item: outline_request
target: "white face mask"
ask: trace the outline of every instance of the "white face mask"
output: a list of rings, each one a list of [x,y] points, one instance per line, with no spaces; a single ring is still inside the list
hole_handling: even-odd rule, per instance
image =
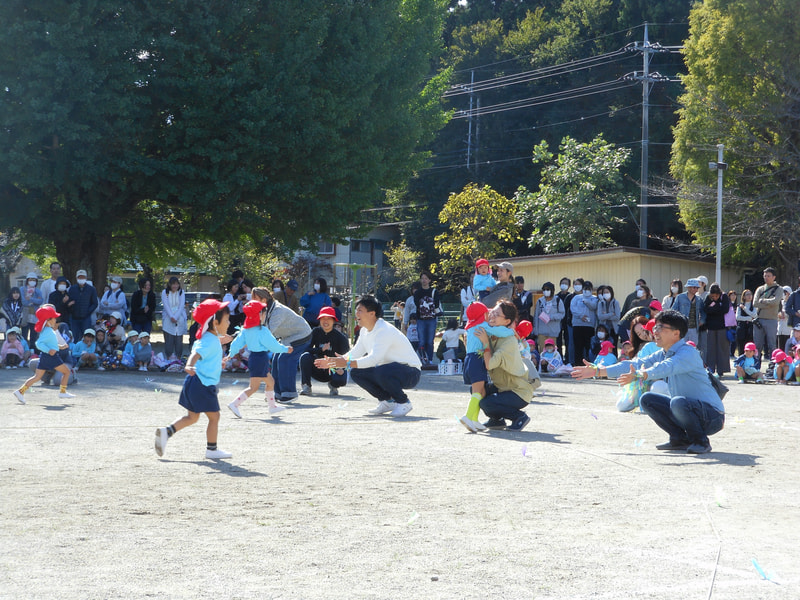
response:
[[[603,298],[607,301],[609,301],[612,297],[611,293],[606,292],[606,293],[603,294]]]
[[[32,287],[32,288],[36,287],[37,280],[31,280],[27,282],[28,287]]]
[[[562,284],[564,283],[560,284],[560,289],[563,291],[565,291],[570,287],[566,284]]]
[[[111,290],[116,290],[119,288],[119,284],[115,282],[112,282],[110,285]]]
[[[88,281],[84,278],[78,278],[77,281],[78,285],[82,285],[86,284],[86,281]]]
[[[66,284],[59,284],[58,287],[58,291],[64,292],[67,288]]]
[[[635,286],[635,290],[638,291],[641,289],[641,285],[637,283]]]
[[[600,339],[604,339],[606,335],[605,332],[597,332],[597,337]]]
[[[543,290],[543,294],[545,298],[549,298],[551,294],[551,291],[549,290]]]
[[[680,289],[676,286],[672,286],[670,289],[673,294],[677,294],[679,290]]]
[[[591,297],[592,295],[592,291],[590,290],[586,290],[582,292],[585,297]]]
[[[274,293],[278,293],[282,291],[280,287],[276,287],[272,289]]]
[[[636,293],[637,297],[640,298],[644,296],[644,290],[640,289],[638,289]]]
[[[574,291],[577,293],[581,292],[582,288],[583,289],[581,284],[575,284],[573,287]]]
[[[314,286],[313,285],[315,291],[319,292],[320,290],[320,285],[319,283],[315,283]]]

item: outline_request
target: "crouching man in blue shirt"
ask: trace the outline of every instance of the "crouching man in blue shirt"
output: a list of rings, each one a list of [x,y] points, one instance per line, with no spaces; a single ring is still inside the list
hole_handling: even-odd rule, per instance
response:
[[[723,404],[710,382],[700,353],[684,340],[688,330],[687,318],[675,310],[666,310],[656,314],[653,332],[656,343],[661,349],[653,354],[607,367],[596,367],[585,361],[583,367],[575,367],[571,373],[574,379],[585,379],[595,376],[616,377],[619,384],[623,386],[638,377],[647,380],[666,380],[670,395],[647,392],[641,396],[640,405],[659,427],[669,434],[669,441],[656,446],[660,450],[683,450],[692,454],[702,454],[712,451],[708,436],[715,434],[723,428],[725,417]]]

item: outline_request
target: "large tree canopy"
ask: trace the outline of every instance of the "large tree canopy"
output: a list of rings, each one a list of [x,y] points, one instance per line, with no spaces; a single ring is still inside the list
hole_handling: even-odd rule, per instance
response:
[[[431,63],[438,53],[444,8],[439,0],[356,1],[347,3],[249,0],[173,0],[168,2],[91,0],[54,3],[41,0],[7,0],[0,4],[0,82],[0,197],[5,208],[0,215],[0,224],[17,227],[30,237],[51,241],[68,271],[88,265],[102,282],[112,244],[135,254],[151,252],[154,246],[183,246],[197,238],[220,239],[243,232],[285,248],[322,237],[339,238],[361,209],[378,200],[383,188],[402,184],[425,158],[418,151],[447,120],[439,102],[445,78],[429,79]]]

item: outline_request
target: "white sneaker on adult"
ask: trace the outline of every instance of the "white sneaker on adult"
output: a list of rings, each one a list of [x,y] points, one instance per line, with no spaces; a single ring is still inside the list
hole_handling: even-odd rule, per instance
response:
[[[222,459],[231,458],[232,454],[228,452],[222,450],[216,449],[218,450],[206,450],[206,458],[211,459]]]
[[[233,413],[236,417],[241,419],[242,415],[235,400],[227,405],[228,407]]]
[[[61,399],[66,399],[73,398],[77,397],[75,395],[65,391],[66,392],[60,392],[58,398]]]
[[[300,393],[300,395],[311,396],[312,394],[311,386],[308,384],[303,384]]]
[[[374,415],[378,415],[393,412],[397,403],[381,400],[377,406],[373,409],[369,409],[368,413]]]
[[[466,416],[462,416],[459,421],[466,429],[473,433],[477,433],[478,430],[475,422],[470,419]]]
[[[334,387],[331,383],[328,383],[329,392],[330,396],[338,396],[339,392],[338,393],[338,388]]]
[[[161,428],[157,428],[155,435],[155,449],[156,453],[159,457],[163,456],[167,442],[169,438],[166,426]]]
[[[394,403],[396,404],[394,408],[391,412],[391,417],[401,417],[407,415],[413,408],[410,402],[404,403]]]
[[[26,404],[26,401],[23,394],[18,390],[15,390],[13,393],[14,397],[22,404]]]

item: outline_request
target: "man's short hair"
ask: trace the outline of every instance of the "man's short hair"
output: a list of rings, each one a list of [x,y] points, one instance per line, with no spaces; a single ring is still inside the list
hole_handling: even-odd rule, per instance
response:
[[[61,266],[59,262],[57,261],[53,261],[55,262],[51,262],[49,268],[52,269],[54,265],[58,265],[59,267]]]
[[[777,277],[777,274],[776,269],[770,266],[768,266],[762,271],[765,273],[770,273],[774,276]]]
[[[515,283],[520,284],[524,284],[525,282],[523,277],[521,276],[516,276],[515,279]]]
[[[641,283],[643,285],[647,285],[646,281],[642,278],[638,278],[636,282],[637,284]]]
[[[381,318],[383,315],[383,311],[381,303],[373,296],[369,295],[364,295],[359,298],[355,306],[361,305],[367,312],[374,312],[377,318]]]
[[[656,323],[662,324],[672,328],[678,330],[681,338],[685,337],[688,331],[688,319],[683,314],[675,310],[670,309],[664,310],[656,314],[655,319]]]

